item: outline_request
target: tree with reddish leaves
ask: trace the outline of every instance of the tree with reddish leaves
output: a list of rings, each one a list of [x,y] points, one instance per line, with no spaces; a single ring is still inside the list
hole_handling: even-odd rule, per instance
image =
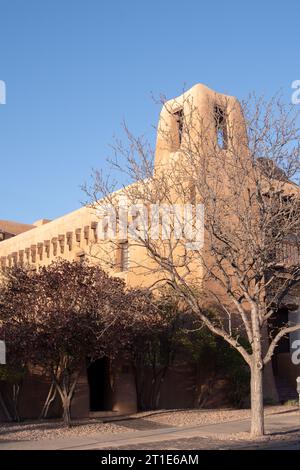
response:
[[[111,357],[130,349],[130,344],[138,331],[146,326],[154,315],[150,299],[142,291],[126,290],[124,282],[118,278],[111,277],[98,266],[92,266],[85,263],[58,261],[36,271],[30,271],[18,268],[7,273],[7,281],[1,292],[2,319],[1,334],[5,336],[16,324],[19,329],[14,338],[10,337],[8,348],[8,359],[12,350],[17,349],[21,339],[25,336],[22,359],[41,367],[51,377],[53,386],[61,400],[64,423],[69,426],[71,421],[70,410],[71,402],[83,362],[88,357],[95,360],[105,355]],[[27,321],[30,326],[30,334],[25,334],[24,327]]]

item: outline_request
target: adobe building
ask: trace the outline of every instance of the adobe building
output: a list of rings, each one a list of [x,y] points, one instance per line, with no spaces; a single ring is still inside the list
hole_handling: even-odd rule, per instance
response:
[[[94,209],[90,207],[82,207],[75,211],[51,221],[42,220],[30,225],[4,221],[0,221],[0,269],[20,264],[36,266],[47,265],[56,259],[77,260],[90,259],[95,263],[97,248],[101,242],[96,235],[99,221]],[[88,372],[84,366],[75,394],[72,406],[72,417],[85,417],[97,412],[110,411],[121,413],[136,411],[137,404],[134,377],[128,364],[115,364],[113,374],[109,369],[107,360],[101,360],[92,365]],[[185,101],[183,95],[165,104],[160,117],[154,171],[163,171],[180,156],[180,143],[183,131],[181,123],[182,115],[185,111]],[[245,142],[239,137],[245,134],[245,123],[238,102],[235,98],[219,94],[202,85],[197,85],[184,94],[191,97],[199,115],[207,124],[207,139],[217,139],[215,119],[207,110],[208,102],[214,104],[214,108],[219,115],[225,104],[231,108],[230,118],[240,132],[236,137],[237,145],[244,146]],[[134,286],[148,285],[153,282],[153,278],[142,275],[136,267],[135,259],[146,254],[131,246],[130,239],[115,244],[111,254],[111,273],[124,279],[127,285]],[[165,408],[193,406],[192,394],[188,391],[193,388],[190,370],[188,366],[179,370],[172,370],[166,379],[162,389],[160,407]],[[274,365],[274,372],[281,381],[281,387],[289,389],[294,385],[295,377],[300,374],[300,368],[291,363],[290,341],[286,340],[279,346]],[[36,381],[37,387],[27,387],[22,406],[24,417],[31,417],[37,412],[33,410],[32,402],[41,406],[48,384],[36,375],[30,379]],[[280,390],[275,389],[270,372],[270,368],[266,368],[266,396],[276,399]],[[300,319],[300,292],[292,314]],[[165,128],[171,129],[174,138],[168,142],[163,138]],[[289,315],[288,309],[281,312],[285,317]],[[221,116],[223,130],[225,116]],[[198,273],[201,276],[201,267],[197,267]]]

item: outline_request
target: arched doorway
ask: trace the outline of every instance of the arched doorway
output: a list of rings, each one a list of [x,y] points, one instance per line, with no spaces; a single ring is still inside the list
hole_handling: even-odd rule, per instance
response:
[[[87,372],[89,387],[89,395],[90,411],[94,412],[97,411],[111,411],[113,402],[113,393],[110,381],[110,361],[108,357],[104,357],[90,363],[87,368]]]

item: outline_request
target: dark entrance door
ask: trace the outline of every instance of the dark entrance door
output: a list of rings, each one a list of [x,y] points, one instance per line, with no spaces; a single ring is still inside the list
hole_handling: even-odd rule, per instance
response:
[[[93,362],[88,366],[87,371],[89,385],[90,399],[90,411],[110,411],[112,408],[112,389],[110,383],[110,374],[109,359],[104,357]]]

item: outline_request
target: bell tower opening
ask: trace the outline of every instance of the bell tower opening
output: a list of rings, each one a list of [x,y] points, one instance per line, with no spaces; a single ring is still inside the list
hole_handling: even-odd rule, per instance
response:
[[[220,149],[226,150],[228,146],[227,124],[224,110],[220,107],[219,106],[215,106],[214,110],[215,128],[216,126],[217,142],[217,143]]]

